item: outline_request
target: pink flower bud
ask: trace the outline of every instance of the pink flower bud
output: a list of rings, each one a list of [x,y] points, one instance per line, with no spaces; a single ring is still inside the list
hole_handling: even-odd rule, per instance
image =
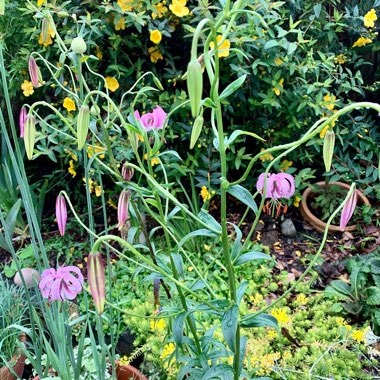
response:
[[[126,181],[130,181],[132,178],[134,174],[134,169],[132,167],[128,167],[124,162],[122,169],[122,176]]]
[[[343,207],[343,208],[340,220],[340,231],[344,231],[347,225],[353,214],[356,207],[358,197],[356,189],[354,185],[353,191],[345,203]]]
[[[124,226],[129,215],[128,209],[129,203],[130,194],[127,190],[123,190],[120,194],[118,202],[118,223],[117,227],[119,230]]]
[[[20,113],[19,118],[20,136],[22,138],[24,138],[24,128],[27,116],[27,109],[24,107],[22,107]]]
[[[39,77],[38,68],[37,64],[35,60],[31,55],[29,58],[28,65],[30,78],[32,83],[35,88],[39,87]]]
[[[104,265],[102,257],[99,252],[93,253],[91,252],[87,259],[87,273],[88,277],[89,289],[94,301],[96,309],[99,314],[102,314],[104,310],[105,300],[105,280]]]
[[[60,195],[59,195],[56,200],[56,218],[58,226],[61,236],[64,236],[67,219],[67,211],[66,202],[64,196]]]

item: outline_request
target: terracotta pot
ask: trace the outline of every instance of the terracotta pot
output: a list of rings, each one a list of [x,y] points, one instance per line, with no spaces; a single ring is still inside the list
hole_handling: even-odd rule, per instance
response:
[[[134,379],[139,380],[147,380],[149,379],[145,376],[138,370],[134,367],[130,365],[119,365],[117,362],[116,370],[117,380],[130,380]]]
[[[300,212],[303,218],[319,232],[323,233],[327,224],[321,220],[313,214],[309,208],[307,203],[312,199],[315,193],[309,186],[302,195],[303,199],[300,205]],[[358,194],[358,205],[360,206],[365,204],[370,205],[368,198],[359,190],[357,190]],[[346,190],[350,190],[350,185],[345,184],[340,182],[330,182],[327,186],[331,186],[334,185]],[[338,225],[330,225],[328,231],[331,232],[342,232]],[[356,230],[357,226],[356,225],[346,226],[345,231],[351,232]],[[322,188],[326,188],[326,184],[324,181],[316,183],[316,185]]]
[[[17,377],[12,373],[11,372],[8,367],[4,366],[0,369],[0,380],[15,380],[18,378],[21,378],[22,375],[24,370],[26,356],[22,354],[20,354],[12,357],[10,363],[15,363],[13,366],[13,370],[17,375]],[[26,342],[26,335],[24,334],[20,334],[20,338],[18,339],[22,342]]]

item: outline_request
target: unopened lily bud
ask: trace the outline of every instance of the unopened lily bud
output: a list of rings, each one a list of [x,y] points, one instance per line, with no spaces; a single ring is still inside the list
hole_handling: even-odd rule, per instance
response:
[[[324,139],[323,148],[323,156],[326,172],[329,172],[331,168],[332,160],[334,151],[335,141],[335,133],[332,131],[328,130],[325,135]]]
[[[127,190],[123,190],[120,194],[118,202],[118,210],[117,208],[118,216],[118,223],[117,227],[120,231],[125,224],[127,220],[129,215],[129,210],[128,212],[130,194]]]
[[[122,173],[121,171],[122,176],[126,181],[130,181],[132,178],[134,174],[134,169],[132,167],[128,167],[124,162],[122,169]]]
[[[199,115],[195,120],[193,125],[190,142],[190,149],[192,149],[195,145],[200,135],[203,125],[204,120],[202,115]]]
[[[85,144],[89,128],[90,120],[90,111],[88,106],[86,105],[82,105],[79,110],[79,114],[77,120],[77,135],[78,149],[81,150]]]
[[[37,64],[35,60],[31,55],[29,58],[28,65],[29,73],[31,81],[34,87],[36,88],[40,86],[39,81],[39,75],[38,68]]]
[[[163,91],[164,89],[161,82],[160,81],[156,76],[153,76],[153,80],[155,84],[159,90]]]
[[[24,129],[27,116],[27,111],[25,107],[22,107],[20,112],[19,119],[20,137],[23,138],[24,136]]]
[[[41,34],[41,38],[43,42],[46,42],[48,40],[49,36],[49,21],[45,18],[43,18],[42,23],[42,25],[41,30],[42,30]]]
[[[71,49],[74,53],[79,54],[84,54],[87,48],[86,43],[82,37],[76,37],[72,40],[71,45]]]
[[[94,117],[98,116],[100,113],[100,108],[96,105],[92,105],[90,109],[90,114]]]
[[[90,293],[91,293],[96,309],[99,314],[102,314],[104,310],[105,300],[105,273],[103,260],[101,255],[99,252],[93,253],[92,252],[88,255],[87,262],[87,273]]]
[[[35,141],[36,132],[35,125],[35,117],[32,115],[27,115],[25,122],[24,129],[24,142],[26,153],[28,159],[31,160],[33,156],[33,152]]]
[[[351,187],[350,191],[353,190],[346,201],[345,199],[345,203],[343,207],[341,216],[340,221],[340,231],[344,231],[347,225],[353,214],[356,207],[358,195],[357,194],[356,186],[355,184]]]
[[[190,102],[192,116],[196,118],[199,114],[201,103],[203,88],[203,78],[201,64],[196,60],[192,60],[188,65],[187,74],[187,85]]]
[[[67,210],[65,197],[62,195],[58,195],[57,199],[56,200],[56,218],[59,230],[61,236],[64,236],[67,219]]]

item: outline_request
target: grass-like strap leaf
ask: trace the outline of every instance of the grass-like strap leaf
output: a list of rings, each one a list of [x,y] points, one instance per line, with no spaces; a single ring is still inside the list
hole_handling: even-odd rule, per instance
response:
[[[226,341],[228,346],[231,350],[231,351],[235,352],[236,347],[236,333],[238,322],[238,306],[236,305],[232,305],[224,314],[222,318],[222,330],[224,338]]]
[[[234,81],[227,86],[222,92],[219,97],[219,100],[223,100],[236,91],[242,86],[245,81],[247,75],[245,73],[244,75]]]
[[[199,236],[215,237],[216,235],[216,234],[209,230],[205,229],[199,229],[188,234],[183,238],[181,240],[178,245],[179,245],[179,247],[183,246],[184,243],[190,239],[194,237]]]
[[[215,218],[209,214],[206,210],[202,209],[201,209],[198,215],[198,218],[202,221],[207,224],[215,230],[218,230],[221,234],[222,227],[221,229],[221,225],[217,222]]]
[[[253,251],[240,255],[234,263],[235,266],[241,265],[254,260],[264,259],[267,260],[272,260],[272,258],[268,255],[261,252],[255,252]]]

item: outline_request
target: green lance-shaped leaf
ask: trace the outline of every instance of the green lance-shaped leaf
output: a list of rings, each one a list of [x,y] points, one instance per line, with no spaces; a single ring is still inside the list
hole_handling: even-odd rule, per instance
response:
[[[36,134],[35,123],[35,117],[32,115],[28,115],[25,122],[24,131],[24,143],[27,156],[28,159],[31,160],[33,156],[33,152],[35,141]]]
[[[203,89],[203,77],[201,64],[197,60],[193,60],[188,64],[187,75],[187,85],[190,102],[192,116],[196,118],[199,114],[200,109]]]
[[[90,111],[88,106],[86,105],[82,105],[79,110],[79,113],[77,121],[77,135],[78,149],[81,150],[85,144],[89,128],[90,118]]]
[[[325,135],[324,139],[323,150],[323,158],[325,166],[326,172],[329,172],[331,168],[332,160],[334,151],[335,141],[335,133],[332,131],[328,130]]]
[[[236,346],[236,334],[239,314],[237,305],[232,305],[225,313],[222,318],[222,332],[225,339],[229,348],[235,353]]]
[[[195,120],[193,125],[190,142],[190,149],[192,149],[195,145],[198,140],[199,137],[202,129],[204,120],[202,115],[199,115]]]

